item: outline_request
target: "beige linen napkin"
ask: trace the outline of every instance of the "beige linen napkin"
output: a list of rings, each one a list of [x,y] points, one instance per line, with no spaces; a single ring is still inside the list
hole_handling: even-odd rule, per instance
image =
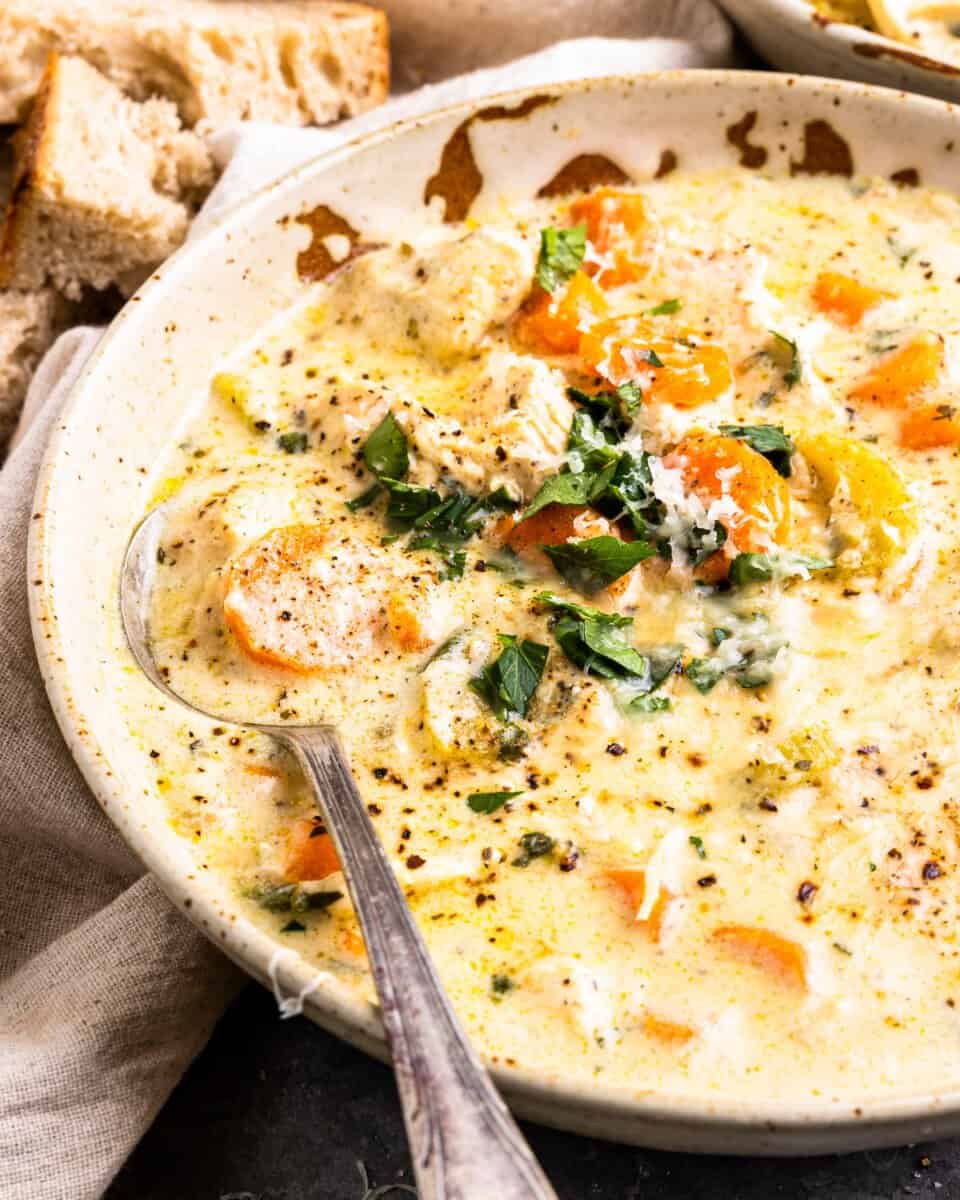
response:
[[[0,1200],[92,1200],[100,1196],[210,1032],[242,977],[171,905],[100,812],[72,760],[51,716],[35,662],[28,617],[25,557],[35,479],[45,446],[68,392],[100,334],[96,329],[77,329],[64,336],[48,355],[34,381],[15,448],[0,474],[0,843]],[[706,0],[686,0],[675,8],[683,17],[683,32],[676,37],[639,42],[597,39],[569,42],[536,56],[416,92],[335,130],[292,131],[252,127],[224,132],[213,140],[226,172],[195,227],[198,236],[225,206],[341,140],[394,119],[477,95],[532,83],[664,66],[716,65],[729,48],[727,30]],[[665,0],[631,0],[638,15],[672,8]],[[708,31],[701,44],[682,36]]]

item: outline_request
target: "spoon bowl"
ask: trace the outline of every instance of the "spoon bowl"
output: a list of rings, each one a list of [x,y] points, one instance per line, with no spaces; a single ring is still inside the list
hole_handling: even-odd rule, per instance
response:
[[[556,1195],[466,1037],[448,999],[357,788],[335,727],[327,724],[279,725],[245,722],[247,727],[275,738],[294,755],[312,789],[339,858],[353,905],[360,921],[396,1075],[421,1200],[554,1200]],[[221,719],[175,692],[153,654],[150,632],[151,600],[161,538],[171,501],[155,507],[135,530],[125,552],[120,573],[120,615],[125,636],[137,664],[154,685],[174,701],[215,720]]]

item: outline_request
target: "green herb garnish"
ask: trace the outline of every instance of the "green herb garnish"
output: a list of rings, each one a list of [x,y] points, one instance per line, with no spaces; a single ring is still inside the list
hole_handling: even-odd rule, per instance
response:
[[[276,444],[279,449],[288,454],[293,454],[304,453],[308,447],[308,435],[304,432],[288,432],[279,435],[276,440]]]
[[[708,857],[702,840],[699,836],[691,835],[688,840],[690,844],[694,847],[698,856],[701,860],[705,860]]]
[[[791,457],[795,450],[795,446],[782,427],[764,424],[755,426],[739,425],[720,425],[719,433],[743,441],[754,450],[766,458],[782,477],[789,478],[791,474]]]
[[[536,273],[537,282],[543,290],[552,293],[568,282],[581,266],[586,250],[586,225],[579,225],[568,229],[546,228],[541,231],[541,241]]]
[[[590,595],[604,588],[631,570],[640,562],[657,554],[656,546],[644,541],[626,542],[613,536],[604,535],[593,538],[542,547],[559,573],[570,586],[586,595]]]
[[[788,390],[792,389],[800,380],[802,376],[802,365],[797,342],[775,331],[769,330],[773,341],[772,355],[774,359],[782,368],[784,382]]]
[[[256,886],[245,894],[269,912],[290,912],[300,914],[311,911],[324,910],[342,898],[343,893],[337,891],[315,892],[307,891],[294,882],[289,884]]]
[[[672,315],[679,311],[683,303],[681,299],[669,299],[647,310],[647,314],[656,316],[663,315]]]
[[[406,436],[392,414],[388,412],[384,418],[368,437],[362,449],[362,456],[365,464],[370,472],[379,478],[384,476],[393,480],[399,480],[405,477],[409,468],[409,456]]]
[[[525,868],[536,858],[546,856],[553,851],[555,843],[553,838],[543,833],[537,832],[523,834],[519,843],[521,850],[519,855],[510,862],[512,866]]]
[[[497,973],[491,976],[491,990],[494,996],[501,997],[515,989],[516,985],[514,981],[510,976],[503,973]]]
[[[497,811],[510,800],[524,793],[520,791],[495,791],[474,793],[468,796],[467,801],[469,808],[474,812],[480,814],[491,814]]]
[[[753,583],[797,577],[806,578],[810,572],[827,570],[832,568],[834,564],[831,560],[805,555],[771,555],[752,553],[744,553],[736,556],[731,564],[729,578],[732,585],[738,587]]]
[[[540,682],[548,656],[548,647],[532,641],[522,640],[512,635],[500,634],[498,639],[504,648],[497,659],[485,667],[478,676],[471,680],[469,685],[502,720],[507,721],[514,716],[525,717],[532,699]]]

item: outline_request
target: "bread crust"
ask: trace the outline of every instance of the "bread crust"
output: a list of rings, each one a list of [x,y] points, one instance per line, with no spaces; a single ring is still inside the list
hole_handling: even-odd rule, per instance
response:
[[[41,82],[42,61],[51,52],[83,57],[135,99],[158,95],[175,101],[185,124],[222,125],[233,120],[254,119],[289,124],[324,124],[365,111],[387,97],[390,79],[388,23],[383,12],[362,4],[316,0],[177,0],[175,6],[167,0],[3,0],[0,11],[0,123],[21,121]]]

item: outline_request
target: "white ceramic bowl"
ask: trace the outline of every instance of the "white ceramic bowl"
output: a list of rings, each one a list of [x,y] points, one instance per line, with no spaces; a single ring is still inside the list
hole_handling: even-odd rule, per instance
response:
[[[924,54],[908,45],[847,23],[826,19],[805,0],[716,0],[743,31],[754,48],[767,62],[783,70],[859,81],[918,92],[945,100],[960,101],[960,67]]]
[[[479,216],[505,198],[530,196],[573,162],[589,178],[606,159],[636,181],[673,168],[745,163],[773,173],[850,170],[886,176],[908,172],[928,184],[947,187],[956,182],[960,123],[952,108],[927,99],[816,79],[731,72],[680,72],[590,82],[504,96],[393,128],[315,161],[261,192],[172,259],[124,310],[102,342],[75,389],[49,448],[39,480],[29,566],[36,646],[54,710],[81,770],[106,811],[173,900],[229,955],[263,982],[276,973],[288,993],[309,985],[314,971],[239,913],[228,883],[205,873],[196,848],[173,833],[138,739],[129,731],[128,708],[156,699],[125,648],[117,613],[117,571],[132,526],[149,501],[151,467],[194,407],[203,404],[217,363],[306,287],[297,270],[312,234],[298,217],[331,209],[371,242],[396,235],[432,193],[428,219],[442,220],[444,205]],[[658,1147],[715,1152],[795,1154],[846,1150],[960,1133],[960,1093],[930,1092],[851,1103],[745,1103],[732,1098],[675,1099],[644,1090],[574,1087],[558,1069],[500,1071],[497,1078],[520,1114],[570,1129]],[[376,1013],[333,981],[312,991],[305,1009],[315,1021],[373,1053],[385,1053]]]

